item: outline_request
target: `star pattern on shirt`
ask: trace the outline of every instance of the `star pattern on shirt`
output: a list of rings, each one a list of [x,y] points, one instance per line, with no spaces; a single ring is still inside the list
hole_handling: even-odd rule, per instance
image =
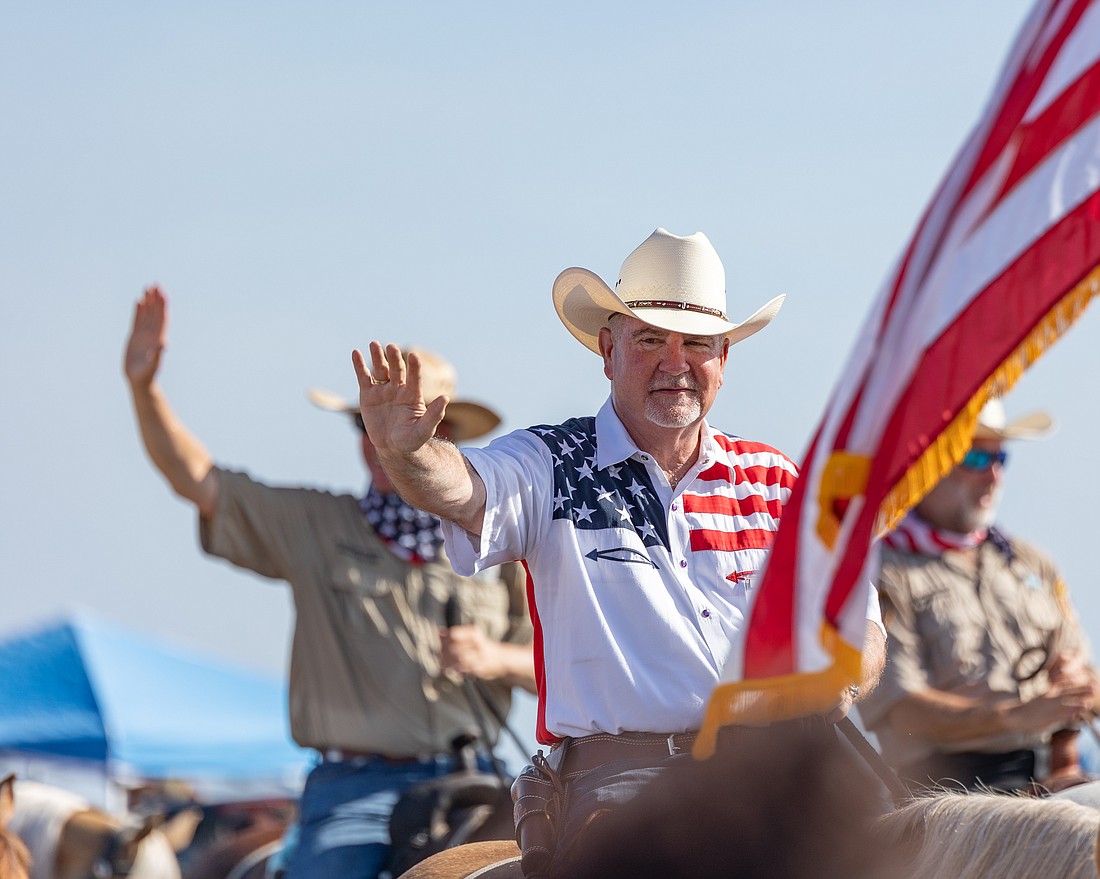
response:
[[[553,464],[554,486],[551,498],[552,518],[569,519],[575,528],[586,530],[633,527],[644,546],[663,545],[667,550],[669,543],[665,513],[644,465],[639,461],[628,459],[601,469],[596,466],[595,418],[576,418],[557,426],[546,425],[529,428],[547,447]]]

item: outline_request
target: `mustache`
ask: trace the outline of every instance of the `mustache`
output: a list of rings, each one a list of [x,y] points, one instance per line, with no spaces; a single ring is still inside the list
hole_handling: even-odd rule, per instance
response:
[[[693,378],[686,376],[682,376],[677,379],[672,380],[656,381],[652,383],[650,389],[651,391],[668,390],[685,390],[698,391],[698,384]]]

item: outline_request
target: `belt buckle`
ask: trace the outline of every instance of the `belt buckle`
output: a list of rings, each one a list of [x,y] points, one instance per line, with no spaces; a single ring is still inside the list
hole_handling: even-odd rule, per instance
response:
[[[675,742],[675,733],[668,735],[667,744],[669,756],[674,756],[682,750]]]

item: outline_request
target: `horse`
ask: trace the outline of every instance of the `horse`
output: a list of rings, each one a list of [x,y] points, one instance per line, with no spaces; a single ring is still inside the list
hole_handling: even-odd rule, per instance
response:
[[[17,781],[14,792],[15,806],[9,826],[21,839],[31,853],[30,879],[112,879],[117,876],[132,879],[181,879],[180,869],[173,849],[166,836],[157,828],[161,821],[159,817],[119,819],[91,805],[84,799],[57,787],[30,781]]]
[[[181,862],[185,862],[182,879],[263,879],[267,874],[267,866],[272,857],[282,850],[284,833],[293,815],[293,806],[277,801],[265,801],[256,803],[232,803],[208,808],[201,828],[206,839],[196,839],[194,853],[181,852]]]
[[[1096,878],[1100,869],[1100,811],[1077,803],[1015,795],[934,791],[896,806],[865,767],[819,737],[808,737],[774,729],[752,732],[738,740],[738,747],[701,762],[682,758],[623,807],[597,818],[576,842],[576,854],[563,873],[573,879],[628,879],[655,874],[670,879],[849,879],[1021,879],[1047,874],[1063,879]],[[462,846],[425,860],[404,875],[404,879],[521,879],[518,852],[513,844]]]
[[[671,760],[661,776],[641,790],[628,804],[593,818],[575,841],[569,863],[562,871],[573,879],[609,879],[644,876],[740,879],[850,879],[892,879],[886,853],[864,843],[866,829],[884,808],[878,782],[841,742],[818,731],[778,728],[746,728],[734,747],[722,748],[714,758],[697,762],[686,756]],[[427,859],[404,875],[405,879],[455,879],[466,876],[517,879],[522,875],[515,843],[497,843],[475,847],[459,847]]]
[[[194,864],[184,872],[183,879],[262,879],[266,876],[268,860],[282,848],[282,828],[271,825],[251,828],[242,832],[233,838],[224,840],[209,847]]]
[[[6,776],[0,783],[0,879],[29,879],[30,857],[28,849],[19,837],[7,827],[14,810],[14,785],[15,775],[13,773]]]

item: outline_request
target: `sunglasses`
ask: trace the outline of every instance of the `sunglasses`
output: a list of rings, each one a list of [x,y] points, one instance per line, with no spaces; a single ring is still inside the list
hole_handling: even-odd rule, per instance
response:
[[[1007,451],[1001,450],[995,452],[976,449],[970,449],[958,465],[964,469],[977,472],[988,470],[996,463],[1004,467],[1007,460]]]

